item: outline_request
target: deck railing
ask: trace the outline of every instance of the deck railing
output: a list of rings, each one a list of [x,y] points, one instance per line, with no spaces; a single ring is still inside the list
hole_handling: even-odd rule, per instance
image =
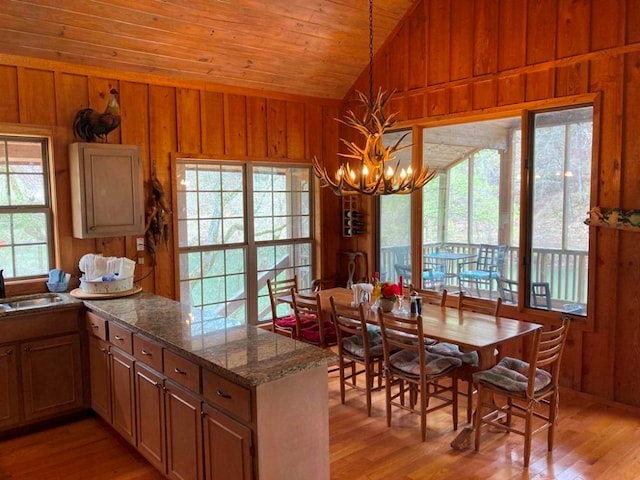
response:
[[[587,300],[588,256],[587,252],[570,250],[534,249],[532,257],[532,269],[533,277],[532,281],[549,283],[553,305],[572,304],[586,304]],[[395,281],[398,277],[395,267],[395,263],[405,263],[397,260],[397,252],[405,248],[409,252],[409,245],[381,248],[380,267],[381,278]],[[474,253],[478,245],[460,244],[447,244],[443,246],[439,244],[432,244],[423,246],[423,258],[428,254],[443,248],[456,253]],[[518,249],[510,247],[507,252],[502,276],[513,279],[517,279],[518,265]],[[450,262],[447,266],[449,274],[457,274],[455,262]]]

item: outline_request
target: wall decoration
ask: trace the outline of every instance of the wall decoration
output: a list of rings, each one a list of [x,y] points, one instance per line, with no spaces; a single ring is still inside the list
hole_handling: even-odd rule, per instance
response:
[[[597,206],[591,209],[588,213],[588,218],[583,222],[590,226],[601,226],[615,228],[625,230],[640,231],[640,210],[623,210],[619,208],[612,208],[608,209]]]

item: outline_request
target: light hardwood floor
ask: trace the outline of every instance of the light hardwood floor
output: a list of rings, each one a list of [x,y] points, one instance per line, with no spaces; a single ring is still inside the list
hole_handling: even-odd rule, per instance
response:
[[[420,442],[420,430],[417,415],[394,413],[392,428],[387,428],[383,393],[374,394],[372,416],[366,417],[364,397],[360,393],[347,391],[347,404],[341,405],[336,373],[330,373],[329,390],[332,480],[372,479],[497,480],[509,479],[608,480],[630,480],[640,478],[640,410],[612,404],[566,390],[562,392],[560,418],[555,449],[547,456],[545,433],[536,436],[533,443],[531,465],[527,471],[522,466],[522,437],[484,431],[481,451],[476,454],[472,448],[456,452],[449,445],[454,437],[448,412],[444,410],[429,416],[426,443]],[[50,479],[83,480],[152,480],[164,478],[101,421],[94,417],[33,434],[0,442],[0,480],[31,480]],[[461,418],[465,408],[460,405]]]

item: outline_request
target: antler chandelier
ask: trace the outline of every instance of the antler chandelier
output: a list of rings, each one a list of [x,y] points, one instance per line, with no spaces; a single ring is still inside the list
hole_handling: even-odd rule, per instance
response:
[[[361,119],[351,110],[347,112],[344,119],[335,119],[341,123],[354,129],[364,137],[364,145],[360,146],[351,141],[341,138],[341,142],[346,146],[348,153],[337,153],[350,161],[341,164],[333,176],[321,165],[317,157],[313,158],[314,173],[320,180],[321,187],[328,187],[337,195],[358,193],[369,195],[407,194],[421,188],[435,176],[436,171],[430,171],[426,166],[415,171],[410,167],[400,169],[400,160],[395,155],[409,148],[413,145],[399,146],[410,132],[406,133],[392,145],[384,146],[383,137],[395,124],[395,113],[385,117],[384,110],[393,93],[387,95],[380,90],[374,99],[373,94],[373,0],[369,0],[369,97],[358,91],[358,96],[365,109]],[[350,163],[357,164],[358,168],[352,168]]]

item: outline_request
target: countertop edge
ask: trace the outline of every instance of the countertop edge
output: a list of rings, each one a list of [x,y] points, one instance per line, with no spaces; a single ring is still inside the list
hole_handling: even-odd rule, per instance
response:
[[[263,384],[319,367],[325,367],[338,360],[338,356],[332,352],[264,330],[254,325],[247,325],[244,327],[255,332],[256,338],[262,335],[277,336],[279,342],[294,342],[298,348],[293,349],[299,355],[292,355],[283,362],[273,366],[266,371],[260,371],[249,368],[229,368],[174,344],[166,338],[153,332],[126,321],[106,308],[112,300],[98,299],[85,299],[81,301],[87,309],[94,311],[110,321],[114,321],[144,336],[161,344],[165,348],[197,364],[238,384],[251,388],[255,388]],[[176,308],[179,302],[149,293],[144,293],[147,298],[151,296],[162,299],[162,302],[168,302]],[[142,294],[136,294],[126,298],[133,301]]]

